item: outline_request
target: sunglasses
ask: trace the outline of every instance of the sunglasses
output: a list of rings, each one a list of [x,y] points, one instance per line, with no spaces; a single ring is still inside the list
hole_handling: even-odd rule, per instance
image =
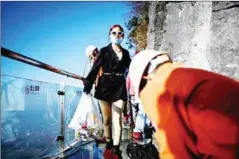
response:
[[[125,33],[121,32],[118,32],[115,31],[111,32],[111,34],[115,35],[119,34],[117,35],[123,35]]]

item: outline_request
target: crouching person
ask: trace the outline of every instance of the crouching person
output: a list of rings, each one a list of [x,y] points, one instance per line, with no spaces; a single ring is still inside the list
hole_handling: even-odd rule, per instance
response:
[[[156,129],[156,137],[159,148],[161,159],[235,159],[239,159],[239,82],[219,74],[199,69],[191,68],[184,68],[180,65],[172,62],[168,55],[154,50],[146,50],[137,54],[133,59],[131,63],[129,73],[135,89],[135,93],[142,101],[146,113],[154,124]]]
[[[134,85],[130,77],[130,73],[129,72],[126,81],[126,87],[128,91],[130,104],[130,114],[132,122],[130,123],[135,123],[132,135],[133,138],[141,140],[141,139],[146,138],[151,138],[151,135],[147,135],[152,133],[147,132],[151,130],[150,128],[151,126],[151,122],[147,116],[143,108],[143,105],[141,101],[138,97],[135,97],[135,92]]]

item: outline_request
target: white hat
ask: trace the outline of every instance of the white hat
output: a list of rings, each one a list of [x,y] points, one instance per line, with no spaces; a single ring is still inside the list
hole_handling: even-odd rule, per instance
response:
[[[88,47],[87,45],[85,52],[87,56],[88,57],[92,56],[93,51],[97,48],[97,47],[93,45],[89,45]]]
[[[168,55],[167,54],[167,53],[154,50],[144,50],[135,55],[132,60],[130,65],[129,72],[130,78],[133,86],[135,90],[135,96],[138,97],[139,97],[139,88],[143,74],[146,68],[153,58],[154,59],[156,57],[158,58],[154,60],[158,61],[156,63],[152,63],[152,67],[156,68],[157,65],[161,63],[161,64],[167,61],[171,61],[170,58],[171,57],[165,58],[165,56],[158,56],[164,54]],[[152,70],[150,65],[150,68],[148,69]]]

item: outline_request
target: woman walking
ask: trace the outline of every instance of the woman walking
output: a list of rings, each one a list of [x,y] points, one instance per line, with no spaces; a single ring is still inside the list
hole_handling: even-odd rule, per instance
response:
[[[109,36],[110,44],[100,49],[99,54],[95,62],[84,83],[84,92],[89,93],[92,88],[92,86],[95,81],[101,67],[103,72],[99,78],[98,83],[95,89],[95,98],[97,98],[100,104],[103,116],[104,122],[104,134],[106,138],[106,148],[104,152],[104,157],[107,158],[116,159],[121,158],[121,152],[119,148],[120,144],[121,137],[122,131],[122,125],[121,118],[125,103],[127,100],[127,95],[125,79],[124,74],[129,67],[131,60],[128,51],[121,46],[121,43],[124,37],[124,32],[123,28],[119,25],[113,25],[109,31]],[[113,130],[113,137],[111,130],[111,120],[112,118]]]

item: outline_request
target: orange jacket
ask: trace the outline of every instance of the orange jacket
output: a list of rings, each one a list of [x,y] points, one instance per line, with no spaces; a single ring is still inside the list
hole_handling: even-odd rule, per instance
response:
[[[183,68],[176,68],[168,72],[168,76],[164,73],[157,72],[153,78],[140,93],[140,97],[143,103],[146,112],[157,126],[159,128],[156,134],[156,138],[159,145],[161,159],[239,159],[239,83],[236,81],[221,75],[206,71],[197,69]]]

